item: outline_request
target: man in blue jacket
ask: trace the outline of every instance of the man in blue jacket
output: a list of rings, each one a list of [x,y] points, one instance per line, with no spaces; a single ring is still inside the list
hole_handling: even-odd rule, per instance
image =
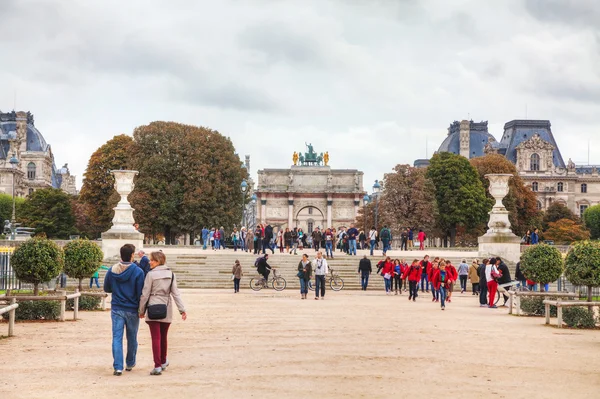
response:
[[[104,280],[104,291],[112,294],[111,305],[112,335],[112,347],[114,375],[118,376],[122,375],[123,367],[123,331],[125,328],[127,340],[126,371],[131,371],[136,364],[137,344],[137,334],[139,326],[139,318],[138,309],[144,283],[144,271],[133,263],[135,248],[132,244],[125,244],[120,250],[121,261],[113,266],[107,273]]]
[[[146,274],[150,271],[150,265],[149,258],[148,258],[143,250],[138,250],[138,255],[140,258],[139,262],[136,263],[139,268],[143,271],[145,278]]]

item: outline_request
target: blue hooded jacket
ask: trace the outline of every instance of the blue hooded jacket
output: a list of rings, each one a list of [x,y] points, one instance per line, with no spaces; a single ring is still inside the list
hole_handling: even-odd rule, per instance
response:
[[[106,274],[104,281],[104,291],[108,293],[112,293],[111,310],[119,310],[137,313],[144,283],[144,272],[133,263],[120,263],[113,266]]]

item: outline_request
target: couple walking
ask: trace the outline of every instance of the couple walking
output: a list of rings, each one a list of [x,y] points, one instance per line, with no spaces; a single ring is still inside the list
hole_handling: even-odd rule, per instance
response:
[[[308,292],[308,285],[313,273],[315,274],[315,300],[318,300],[320,295],[322,301],[325,295],[325,278],[328,272],[328,265],[326,259],[323,258],[322,251],[318,251],[315,259],[311,262],[307,254],[303,254],[301,260],[298,265],[298,271],[297,276],[300,281],[301,298],[306,300]]]
[[[150,257],[150,270],[144,278],[144,271],[133,262],[135,247],[131,244],[127,244],[120,248],[121,261],[110,268],[105,276],[104,285],[104,292],[111,293],[112,347],[114,375],[121,376],[123,371],[123,339],[124,329],[127,338],[126,371],[132,371],[136,364],[136,357],[138,344],[137,337],[140,319],[146,318],[151,334],[154,368],[149,374],[158,376],[169,364],[167,357],[167,335],[172,319],[172,296],[183,320],[187,317],[174,275],[166,265],[166,256],[161,252],[151,252]]]

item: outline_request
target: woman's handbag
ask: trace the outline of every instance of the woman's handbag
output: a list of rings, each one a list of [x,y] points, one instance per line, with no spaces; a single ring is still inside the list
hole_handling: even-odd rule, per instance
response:
[[[156,304],[147,306],[148,319],[153,320],[158,320],[163,319],[167,317],[167,304]],[[172,272],[171,284],[170,284],[168,296],[170,296],[172,286],[174,277],[174,275]],[[149,303],[149,298],[148,301]]]
[[[303,278],[304,276],[304,272],[302,271],[298,271],[297,276],[299,278]]]
[[[231,276],[231,280],[232,282],[235,278],[235,276],[233,273]]]

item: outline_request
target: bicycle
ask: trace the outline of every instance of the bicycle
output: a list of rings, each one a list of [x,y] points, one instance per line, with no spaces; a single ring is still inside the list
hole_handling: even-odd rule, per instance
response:
[[[330,267],[329,270],[329,274],[330,274],[326,279],[326,283],[329,283],[330,287],[333,291],[339,291],[344,288],[344,283],[343,279],[336,274],[334,274],[334,270]],[[308,288],[313,292],[315,288],[311,279],[308,283]]]
[[[499,303],[500,299],[504,295],[501,293],[508,291],[514,286],[513,290],[516,291],[529,291],[529,289],[521,284],[521,281],[516,280],[510,281],[512,282],[502,284],[498,284],[498,287],[495,300],[494,305],[498,305],[496,304]]]
[[[273,269],[273,277],[270,281],[273,289],[277,291],[282,291],[286,288],[287,284],[286,280],[278,274],[276,269]],[[255,291],[259,291],[264,288],[268,288],[269,281],[266,281],[264,277],[255,277],[250,280],[250,288]]]

